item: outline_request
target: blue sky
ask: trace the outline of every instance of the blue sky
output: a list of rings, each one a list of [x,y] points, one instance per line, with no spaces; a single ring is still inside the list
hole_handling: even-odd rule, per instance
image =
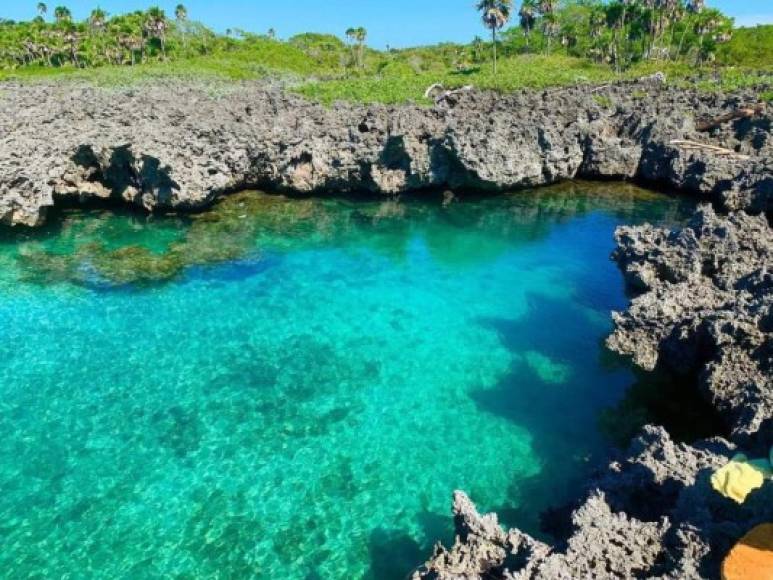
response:
[[[221,31],[231,28],[240,28],[254,32],[263,32],[272,27],[284,38],[305,31],[330,32],[340,35],[350,26],[365,26],[369,32],[369,44],[381,48],[390,45],[396,47],[427,44],[443,41],[469,41],[477,34],[484,34],[474,9],[474,0],[298,0],[279,2],[264,0],[183,0],[189,11],[190,17]],[[93,7],[99,5],[110,13],[119,13],[146,7],[154,3],[172,13],[178,1],[153,0],[49,0],[49,9],[58,4],[67,5],[78,19],[84,18]],[[708,5],[719,8],[735,18],[739,24],[773,23],[773,0],[708,0]],[[36,0],[0,0],[0,17],[21,20],[35,16]]]

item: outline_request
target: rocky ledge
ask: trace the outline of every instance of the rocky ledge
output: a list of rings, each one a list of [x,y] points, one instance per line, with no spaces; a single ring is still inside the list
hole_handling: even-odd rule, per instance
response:
[[[659,363],[685,377],[698,376],[702,392],[724,416],[736,442],[755,435],[773,439],[773,233],[765,216],[753,216],[740,212],[722,218],[708,205],[697,211],[687,226],[677,231],[669,231],[649,226],[619,228],[616,234],[618,246],[615,257],[623,269],[628,287],[637,294],[627,312],[614,314],[615,331],[606,343],[612,350],[631,357],[642,368],[652,371]]]
[[[626,453],[612,461],[587,487],[573,511],[568,529],[552,546],[539,541],[518,530],[502,531],[494,514],[481,516],[463,493],[455,492],[454,505],[457,538],[450,550],[438,545],[431,559],[414,574],[414,579],[502,578],[507,579],[643,578],[684,579],[719,578],[722,561],[736,542],[757,524],[773,522],[773,484],[767,483],[746,496],[725,497],[711,477],[738,454],[767,458],[773,443],[773,234],[766,216],[737,212],[719,216],[711,206],[701,206],[686,226],[674,232],[651,226],[621,227],[616,234],[618,246],[615,255],[634,298],[627,312],[614,314],[615,330],[606,343],[613,350],[631,357],[639,366],[650,370],[662,365],[684,376],[673,388],[688,388],[697,376],[699,389],[726,421],[730,439],[714,438],[689,445],[674,443],[664,428],[647,426]],[[770,475],[770,463],[757,476]]]
[[[69,84],[0,85],[0,223],[34,226],[43,223],[47,210],[60,200],[108,199],[153,209],[193,209],[208,205],[218,194],[250,186],[300,193],[361,192],[388,194],[431,188],[498,190],[539,185],[575,177],[635,178],[693,192],[727,209],[771,210],[773,202],[773,141],[769,132],[773,115],[760,105],[753,117],[734,119],[708,131],[701,123],[759,103],[755,91],[724,95],[694,94],[655,82],[523,92],[505,96],[473,91],[456,95],[431,108],[337,104],[329,108],[258,84],[219,87],[163,82],[157,85],[113,90]]]

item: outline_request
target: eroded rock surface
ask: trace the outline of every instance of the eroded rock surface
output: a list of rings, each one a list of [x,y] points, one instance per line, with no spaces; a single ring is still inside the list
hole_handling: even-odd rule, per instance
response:
[[[699,374],[701,386],[713,404],[726,416],[735,435],[751,435],[761,430],[764,421],[773,417],[773,232],[764,216],[751,216],[741,212],[719,217],[709,205],[700,208],[687,226],[675,232],[649,226],[619,228],[616,235],[618,246],[615,256],[624,271],[629,287],[640,293],[626,312],[614,314],[615,330],[607,343],[614,351],[631,356],[638,365],[650,370],[660,363],[686,375]],[[772,429],[769,420],[765,430]]]
[[[604,88],[580,87],[504,96],[474,91],[460,95],[453,106],[445,104],[431,109],[412,106],[392,107],[339,104],[329,108],[254,83],[214,92],[202,86],[165,82],[152,86],[111,90],[68,84],[0,85],[0,223],[38,225],[57,198],[108,198],[152,209],[202,207],[221,193],[250,185],[302,193],[365,191],[384,194],[438,187],[496,190],[545,184],[572,177],[634,177],[668,184],[697,193],[728,208],[769,209],[773,200],[771,114],[737,121],[708,133],[695,132],[695,119],[710,117],[757,100],[754,92],[725,95],[698,95],[654,85],[614,85]],[[749,157],[723,156],[707,150],[685,150],[671,141],[688,138],[727,147]]]
[[[674,580],[718,578],[722,559],[738,539],[754,526],[773,519],[773,486],[768,485],[750,495],[746,503],[740,505],[714,492],[709,482],[712,471],[723,464],[737,450],[733,444],[719,438],[691,445],[673,443],[664,429],[650,426],[635,440],[625,458],[612,462],[602,474],[590,483],[585,497],[572,514],[570,535],[551,547],[518,530],[503,531],[493,514],[481,516],[464,493],[454,493],[454,507],[457,538],[450,550],[438,545],[431,559],[413,574],[413,580],[437,579],[442,580],[482,578],[565,580],[580,578],[653,578]]]
[[[695,130],[696,119],[715,116],[756,101],[756,92],[706,96],[653,85],[615,85],[601,89],[582,87],[502,96],[476,92],[461,94],[454,105],[433,108],[338,105],[328,108],[250,83],[213,95],[201,86],[174,84],[113,91],[72,85],[0,86],[0,224],[39,226],[57,199],[108,199],[154,209],[190,209],[204,206],[223,193],[250,185],[298,193],[371,192],[385,195],[428,188],[466,188],[492,191],[550,183],[573,177],[619,177],[660,183],[698,195],[731,215],[721,217],[708,207],[700,210],[687,228],[672,232],[646,226],[619,230],[617,258],[636,297],[629,311],[616,315],[610,346],[649,370],[660,364],[700,377],[703,391],[729,422],[733,443],[718,439],[687,445],[674,443],[662,428],[647,427],[629,451],[589,484],[572,515],[570,533],[551,546],[516,530],[503,531],[494,515],[481,516],[464,493],[453,496],[458,539],[449,550],[440,546],[414,577],[447,579],[488,578],[713,578],[719,575],[719,563],[734,543],[755,524],[773,520],[773,485],[762,486],[741,506],[711,490],[710,475],[737,451],[760,456],[773,444],[773,345],[772,235],[766,217],[746,215],[773,211],[773,144],[770,113],[726,124],[707,133]],[[686,139],[728,148],[737,154],[721,155],[709,149],[687,149],[673,141]]]
[[[711,475],[740,451],[751,456],[766,456],[773,441],[773,238],[767,215],[750,215],[758,208],[753,204],[741,205],[747,210],[720,214],[710,205],[701,206],[686,226],[673,232],[648,225],[618,228],[615,256],[634,297],[628,311],[614,314],[615,330],[607,345],[649,371],[661,365],[684,376],[683,384],[673,384],[674,389],[684,388],[697,376],[701,391],[725,419],[732,440],[712,439],[688,445],[674,443],[663,428],[647,426],[625,455],[613,462],[589,484],[572,512],[571,529],[553,545],[544,544],[518,530],[502,531],[492,515],[480,516],[463,493],[455,495],[457,538],[450,550],[438,545],[431,559],[414,574],[414,579],[491,578],[518,579],[630,578],[685,579],[719,579],[722,561],[735,543],[754,526],[773,521],[773,482],[766,482],[739,504],[712,489]],[[732,209],[729,193],[746,187],[732,181],[725,194],[713,200],[720,209]],[[761,183],[770,178],[769,172],[754,178]]]

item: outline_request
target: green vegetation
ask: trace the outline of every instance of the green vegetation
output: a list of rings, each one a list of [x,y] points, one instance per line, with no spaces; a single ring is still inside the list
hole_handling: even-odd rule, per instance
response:
[[[51,12],[44,3],[38,4],[38,17],[26,22],[0,21],[0,79],[28,80],[61,75],[102,85],[121,85],[156,81],[168,77],[227,81],[276,78],[296,92],[328,103],[339,99],[369,102],[396,103],[410,101],[425,104],[424,89],[438,82],[449,88],[467,85],[504,91],[631,79],[663,70],[671,82],[696,84],[706,90],[756,87],[765,99],[773,82],[773,25],[733,30],[729,19],[696,0],[627,0],[623,2],[522,0],[516,14],[510,0],[480,0],[476,5],[491,36],[489,43],[478,37],[468,44],[445,43],[433,46],[379,51],[368,47],[365,27],[352,27],[345,32],[345,41],[331,34],[305,33],[280,41],[273,30],[261,35],[234,29],[221,36],[190,19],[185,5],[179,5],[171,18],[158,8],[112,16],[97,7],[84,22],[74,22],[69,10],[61,5]]]
[[[761,25],[753,28],[743,28],[735,30],[731,42],[723,44],[718,52],[717,61],[724,65],[769,67],[773,66],[773,25]]]

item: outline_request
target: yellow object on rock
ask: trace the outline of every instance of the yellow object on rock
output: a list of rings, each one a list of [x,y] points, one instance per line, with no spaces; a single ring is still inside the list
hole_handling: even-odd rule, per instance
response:
[[[770,476],[770,463],[766,461],[749,462],[745,455],[737,455],[726,465],[715,472],[711,479],[712,486],[716,491],[740,504],[744,502],[749,493],[762,486],[766,476]]]
[[[773,576],[773,524],[763,524],[754,528],[737,543],[726,557],[722,565],[722,580],[770,580]]]

